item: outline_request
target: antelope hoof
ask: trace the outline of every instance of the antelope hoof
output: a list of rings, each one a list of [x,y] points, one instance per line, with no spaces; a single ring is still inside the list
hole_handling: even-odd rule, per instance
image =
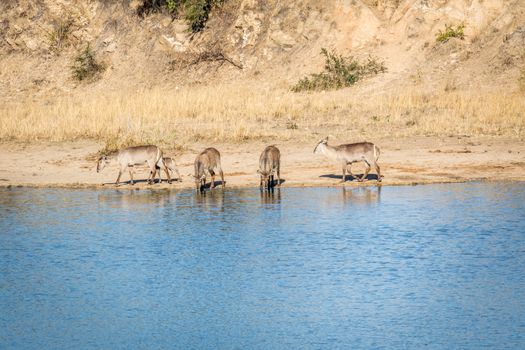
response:
[[[130,185],[133,186],[134,184],[133,180],[132,182],[131,180]]]

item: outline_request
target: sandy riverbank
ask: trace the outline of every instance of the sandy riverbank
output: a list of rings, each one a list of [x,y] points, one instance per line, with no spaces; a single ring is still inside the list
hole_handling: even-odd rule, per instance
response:
[[[373,140],[381,149],[380,165],[384,176],[382,185],[396,185],[479,180],[512,180],[525,181],[525,141],[512,139],[460,137],[414,137],[394,140],[388,139]],[[26,144],[3,142],[0,148],[0,186],[61,187],[79,187],[112,188],[117,175],[117,168],[111,164],[101,173],[95,173],[97,152],[103,145],[93,141],[76,141],[72,142]],[[182,182],[155,184],[152,188],[190,188],[194,186],[193,179],[188,176],[192,171],[193,161],[197,152],[207,146],[214,146],[221,151],[227,187],[258,187],[258,157],[265,144],[256,141],[244,144],[195,144],[183,152],[165,149],[165,155],[175,157],[183,178]],[[282,169],[283,187],[314,186],[340,186],[341,170],[339,166],[320,156],[312,153],[315,144],[299,144],[288,141],[277,144],[282,154]],[[135,179],[146,179],[147,168],[135,168]],[[353,165],[353,172],[361,175],[365,166]],[[139,188],[152,187],[140,180],[134,187]],[[363,183],[348,180],[345,186],[359,186]],[[363,184],[376,184],[372,173],[371,179]],[[128,174],[123,174],[123,181],[129,181]],[[133,188],[125,183],[118,188]],[[335,144],[344,140],[333,140]]]

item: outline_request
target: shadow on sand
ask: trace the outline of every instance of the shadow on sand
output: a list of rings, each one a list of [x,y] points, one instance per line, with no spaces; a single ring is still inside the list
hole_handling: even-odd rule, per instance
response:
[[[353,174],[355,175],[354,177],[350,175],[347,174],[346,178],[346,182],[351,181],[357,181],[364,175],[362,174]],[[321,178],[326,178],[337,179],[342,180],[342,173],[341,175],[331,174],[326,174],[324,175],[320,175]],[[368,175],[365,180],[365,181],[374,180],[378,181],[378,177],[377,174],[368,174]]]
[[[140,184],[147,184],[149,180],[145,179],[141,179],[139,180],[134,180],[133,185]],[[119,186],[127,185],[131,185],[131,180],[126,180],[128,181],[120,181],[118,185]],[[107,186],[105,185],[112,186],[110,185],[116,186],[115,182],[108,182],[106,183],[101,184],[105,186]],[[172,183],[182,182],[182,180],[180,179],[172,179],[171,182]],[[158,178],[153,181],[153,184],[158,184],[159,182]],[[167,179],[163,179],[161,183],[168,183]]]

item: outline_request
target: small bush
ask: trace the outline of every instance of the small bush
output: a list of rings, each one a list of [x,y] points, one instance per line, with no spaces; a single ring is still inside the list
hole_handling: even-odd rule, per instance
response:
[[[67,43],[67,39],[73,22],[72,20],[66,20],[58,23],[53,30],[53,31],[48,34],[49,46],[51,51],[56,52],[60,51],[63,46]]]
[[[445,26],[445,30],[443,31],[440,30],[437,34],[437,36],[436,40],[439,42],[443,43],[447,42],[450,38],[454,37],[463,40],[465,36],[464,33],[465,24],[462,24],[459,25],[454,28],[453,26],[446,24]]]
[[[310,75],[299,80],[291,89],[294,93],[307,90],[327,90],[338,89],[350,86],[354,84],[359,80],[367,76],[385,72],[386,68],[383,63],[372,57],[368,58],[367,62],[362,63],[350,56],[346,57],[327,50],[323,48],[320,53],[325,57],[325,64],[324,71],[320,73]]]
[[[77,80],[81,81],[86,79],[90,79],[94,78],[97,74],[103,70],[103,66],[95,60],[94,52],[91,49],[89,44],[87,44],[85,49],[78,53],[71,68],[72,69],[73,77]]]
[[[166,5],[165,5],[169,12],[174,13],[172,12],[176,12],[179,4],[179,1],[177,0],[166,0]]]
[[[297,130],[298,128],[298,127],[297,123],[296,123],[292,121],[287,121],[286,124],[286,129],[293,130]]]

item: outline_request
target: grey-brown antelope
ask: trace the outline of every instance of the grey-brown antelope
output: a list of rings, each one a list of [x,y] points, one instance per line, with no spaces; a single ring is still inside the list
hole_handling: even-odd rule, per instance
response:
[[[377,163],[380,153],[379,147],[369,142],[364,142],[349,144],[342,144],[338,146],[332,146],[328,145],[328,136],[324,139],[320,140],[314,150],[314,153],[319,154],[323,154],[327,157],[341,164],[343,173],[342,182],[346,182],[346,173],[347,167],[349,173],[352,177],[357,178],[351,171],[351,167],[352,163],[358,162],[362,161],[366,163],[367,167],[362,177],[357,179],[362,182],[367,176],[373,165],[377,173],[377,182],[381,181],[380,167]]]
[[[170,175],[175,174],[176,174],[176,181],[182,182],[182,179],[176,165],[175,160],[169,157],[163,157],[161,162],[161,160],[160,159],[156,166],[156,170],[158,171],[159,177],[159,184],[161,181],[161,169],[164,164],[169,171],[171,171]],[[163,164],[162,163],[163,160]]]
[[[160,164],[165,171],[168,178],[168,183],[171,183],[171,178],[167,168],[163,161],[162,152],[157,146],[151,145],[147,145],[141,146],[130,147],[120,150],[109,155],[104,155],[99,158],[97,164],[97,173],[103,170],[107,164],[116,160],[119,167],[119,173],[115,183],[118,187],[122,173],[127,169],[129,170],[130,178],[131,179],[130,184],[134,185],[132,170],[133,166],[147,164],[150,170],[150,174],[147,181],[151,184],[154,181],[156,172],[156,165]]]
[[[278,148],[273,145],[266,147],[263,151],[260,156],[259,163],[259,170],[257,171],[260,175],[260,187],[266,187],[270,188],[273,184],[273,175],[275,171],[277,178],[277,186],[280,186],[281,181],[280,178],[280,152]]]
[[[210,173],[211,179],[211,188],[215,188],[215,168],[219,173],[221,178],[221,182],[223,189],[225,186],[224,176],[221,165],[220,154],[218,150],[214,148],[207,148],[199,154],[196,158],[194,164],[194,176],[196,188],[197,190],[201,190],[205,187],[206,181],[206,172]]]

